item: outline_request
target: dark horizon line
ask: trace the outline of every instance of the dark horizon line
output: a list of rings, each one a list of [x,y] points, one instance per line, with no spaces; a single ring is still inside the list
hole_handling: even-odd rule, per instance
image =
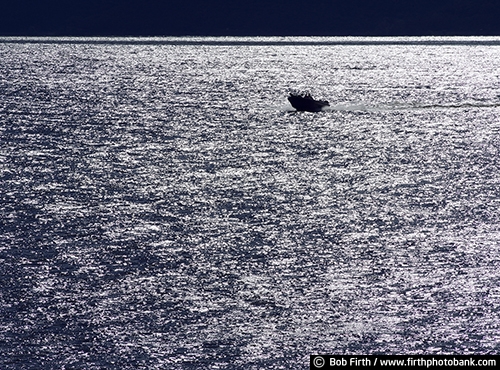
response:
[[[142,35],[94,35],[90,36],[86,35],[77,36],[73,35],[66,36],[56,35],[0,35],[0,43],[67,44],[117,44],[186,45],[272,45],[280,46],[293,45],[305,45],[394,45],[500,45],[500,35],[410,35],[406,36],[402,35],[391,36],[385,35],[380,36],[374,35],[350,35],[333,35],[329,36],[321,35],[248,35],[244,36],[238,35],[156,35],[152,36]],[[315,40],[289,40],[294,38],[318,38]],[[276,38],[283,38],[283,40],[276,40]],[[209,40],[197,40],[205,38]],[[473,38],[485,38],[484,40]],[[251,40],[242,40],[247,38]],[[336,38],[339,40],[331,40]],[[405,38],[407,40],[399,40]]]
[[[284,33],[280,34],[260,33],[206,33],[202,34],[194,33],[166,33],[162,34],[156,33],[82,33],[67,33],[67,34],[51,32],[43,33],[24,33],[4,32],[0,31],[0,37],[500,37],[500,33],[454,33],[398,33],[390,34],[382,32],[380,33],[344,33],[334,34],[316,33],[318,34],[308,33],[303,34],[295,33]]]

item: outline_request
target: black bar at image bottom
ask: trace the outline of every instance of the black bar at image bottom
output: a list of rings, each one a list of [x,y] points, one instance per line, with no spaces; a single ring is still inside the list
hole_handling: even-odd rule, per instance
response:
[[[500,368],[500,355],[369,355],[365,356],[361,355],[310,355],[310,370],[343,368],[347,367],[362,368],[373,367],[402,368],[406,367],[411,368],[447,368],[451,367],[462,368],[487,368],[491,369]]]

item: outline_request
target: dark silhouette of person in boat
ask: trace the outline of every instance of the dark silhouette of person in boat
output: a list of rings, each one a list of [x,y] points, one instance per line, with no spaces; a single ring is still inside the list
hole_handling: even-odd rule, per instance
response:
[[[291,105],[298,111],[318,112],[322,111],[323,107],[329,106],[329,102],[325,100],[315,100],[309,92],[291,92],[288,98]]]

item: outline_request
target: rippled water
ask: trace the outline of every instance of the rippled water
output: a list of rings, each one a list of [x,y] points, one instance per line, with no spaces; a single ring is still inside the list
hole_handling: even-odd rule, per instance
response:
[[[310,353],[354,354],[498,354],[500,346],[500,44],[411,42],[394,44],[302,43],[256,43],[249,39],[237,44],[173,42],[36,42],[2,39],[0,47],[0,367],[7,369],[307,369]],[[285,99],[290,88],[310,90],[315,97],[330,99],[331,109],[317,114],[292,112]]]

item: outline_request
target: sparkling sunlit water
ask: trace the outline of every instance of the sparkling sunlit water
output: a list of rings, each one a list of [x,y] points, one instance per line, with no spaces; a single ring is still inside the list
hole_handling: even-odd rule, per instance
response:
[[[170,39],[129,40],[55,39],[0,39],[0,291],[0,368],[5,369],[308,369],[309,354],[496,354],[500,350],[500,39],[402,39],[391,44],[379,39],[324,39],[258,39]],[[285,99],[290,89],[302,89],[331,102],[331,109],[316,114],[292,112]]]

